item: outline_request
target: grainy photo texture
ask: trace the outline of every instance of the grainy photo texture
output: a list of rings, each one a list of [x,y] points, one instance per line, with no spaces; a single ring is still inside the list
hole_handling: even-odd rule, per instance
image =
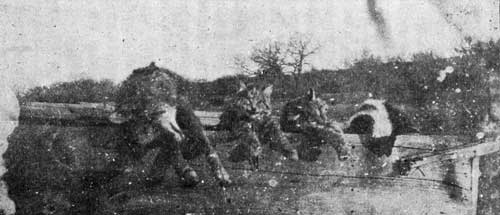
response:
[[[12,215],[103,214],[352,214],[500,214],[500,0],[494,0],[237,0],[138,1],[0,0],[0,214]]]

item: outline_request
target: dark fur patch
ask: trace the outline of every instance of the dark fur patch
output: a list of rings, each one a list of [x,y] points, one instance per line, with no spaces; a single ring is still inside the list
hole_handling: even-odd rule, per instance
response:
[[[328,118],[326,115],[328,108],[328,104],[320,98],[314,96],[312,99],[309,94],[294,100],[290,101],[282,108],[280,118],[280,125],[284,132],[300,133],[304,127],[312,123],[324,125],[328,122]],[[297,119],[290,119],[295,118]]]
[[[371,116],[367,115],[360,115],[351,121],[349,127],[344,130],[345,133],[358,134],[371,134],[373,131],[373,126],[375,122],[373,118]]]
[[[147,67],[136,69],[120,86],[116,102],[117,102],[117,112],[125,116],[148,121],[155,120],[161,113],[160,105],[163,103],[169,104],[173,106],[177,103],[177,87],[175,81],[168,70],[159,68],[153,63]]]

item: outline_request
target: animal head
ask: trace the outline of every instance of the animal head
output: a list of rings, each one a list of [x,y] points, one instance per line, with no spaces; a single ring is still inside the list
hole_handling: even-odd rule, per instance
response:
[[[390,122],[389,113],[386,108],[385,100],[368,99],[362,103],[357,112],[350,118],[349,122],[349,126],[346,130],[345,133],[370,134],[373,138],[378,138],[386,136],[390,136],[393,132],[393,126],[391,120]]]
[[[288,132],[292,132],[299,128],[301,123],[324,124],[328,121],[327,113],[329,106],[325,101],[318,97],[314,89],[310,89],[306,95],[298,99],[288,102],[283,108],[281,117],[280,122],[283,130]]]
[[[122,115],[129,118],[145,120],[156,120],[163,111],[161,108],[165,103],[175,107],[177,100],[177,87],[173,77],[168,70],[158,68],[153,62],[149,66],[137,69],[121,84],[117,93],[117,104],[116,111]]]
[[[326,102],[317,96],[315,91],[311,87],[305,97],[305,101],[302,106],[300,106],[296,107],[302,110],[302,112],[308,121],[315,123],[321,124],[325,124],[328,120],[327,113],[329,106]]]
[[[399,108],[384,100],[374,99],[369,99],[363,102],[355,114],[350,118],[348,131],[345,133],[371,134],[375,137],[379,137],[412,133],[418,133],[419,131],[414,125],[407,113]]]
[[[127,129],[127,133],[131,135],[132,139],[140,144],[146,144],[151,142],[156,139],[161,135],[167,133],[176,139],[180,139],[182,135],[176,121],[176,111],[177,95],[175,82],[168,71],[158,68],[152,63],[147,67],[137,69],[122,83],[118,91],[117,106],[115,111],[109,117],[110,121],[117,124],[124,124]]]
[[[407,115],[402,111],[384,100],[369,99],[362,103],[362,104],[354,115],[350,119],[344,132],[347,133],[366,134],[370,135],[371,138],[369,142],[364,145],[369,148],[369,149],[379,155],[390,155],[397,135],[412,133],[418,133],[418,129],[415,128]]]
[[[244,111],[250,118],[257,118],[263,115],[268,115],[272,112],[271,97],[273,87],[272,85],[261,88],[254,85],[247,85],[240,81],[240,88],[237,93],[235,100],[235,104],[239,109]]]

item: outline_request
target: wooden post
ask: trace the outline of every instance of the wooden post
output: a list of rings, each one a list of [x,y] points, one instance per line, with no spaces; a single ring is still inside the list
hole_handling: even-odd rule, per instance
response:
[[[488,85],[488,94],[489,98],[488,98],[490,103],[488,109],[488,111],[485,124],[487,128],[483,128],[487,133],[490,132],[497,132],[497,127],[495,126],[500,120],[500,76],[495,70],[491,70],[489,74]]]
[[[473,214],[477,214],[478,207],[479,189],[479,180],[481,173],[479,166],[480,160],[480,156],[474,156],[476,157],[472,158],[472,164],[471,162],[472,167],[472,171],[471,176],[472,180],[471,187],[471,201],[473,209]]]

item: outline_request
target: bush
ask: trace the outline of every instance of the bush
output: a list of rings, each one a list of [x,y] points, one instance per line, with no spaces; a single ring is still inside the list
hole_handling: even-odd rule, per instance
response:
[[[30,89],[24,94],[19,96],[20,103],[29,102],[38,102],[61,103],[69,103],[92,102],[98,103],[112,101],[115,97],[117,86],[112,81],[108,80],[97,81],[89,79],[83,79],[70,82],[61,82],[53,84],[49,86],[37,87]]]

